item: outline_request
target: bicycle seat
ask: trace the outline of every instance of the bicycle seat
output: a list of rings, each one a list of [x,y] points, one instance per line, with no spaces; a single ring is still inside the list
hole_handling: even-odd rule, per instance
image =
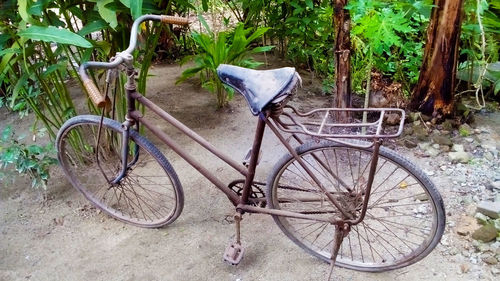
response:
[[[295,87],[300,78],[293,67],[287,67],[270,70],[256,70],[230,65],[220,64],[217,70],[217,74],[223,83],[231,87],[244,96],[248,104],[253,115],[258,115],[266,105],[274,101],[278,102],[291,93]]]

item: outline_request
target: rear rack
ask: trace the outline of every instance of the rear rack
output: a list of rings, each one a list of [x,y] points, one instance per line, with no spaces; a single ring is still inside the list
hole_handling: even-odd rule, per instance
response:
[[[285,105],[280,115],[272,117],[279,129],[285,132],[293,134],[303,134],[317,138],[330,140],[344,143],[355,146],[368,147],[372,146],[374,141],[378,139],[393,138],[400,136],[403,130],[405,115],[405,110],[394,108],[320,108],[312,110],[308,112],[301,112],[293,106]],[[354,113],[362,114],[366,112],[370,119],[376,121],[363,123],[353,118],[345,123],[339,123],[332,121],[336,113],[341,112]],[[398,114],[400,119],[397,132],[393,133],[385,131],[384,120],[388,114]],[[354,144],[350,141],[343,141],[340,139],[367,139],[371,140],[371,144]]]

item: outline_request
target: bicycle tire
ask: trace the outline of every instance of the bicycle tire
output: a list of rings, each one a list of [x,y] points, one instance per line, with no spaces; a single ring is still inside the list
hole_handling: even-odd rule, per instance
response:
[[[133,155],[128,156],[129,167],[125,176],[118,184],[109,184],[110,180],[116,178],[121,168],[121,146],[123,129],[120,123],[107,118],[103,119],[99,149],[99,161],[101,169],[97,163],[95,155],[98,130],[101,117],[92,115],[80,115],[70,119],[60,128],[56,141],[58,159],[64,173],[73,186],[78,190],[96,207],[118,220],[138,226],[148,228],[158,228],[169,224],[176,220],[182,211],[184,203],[183,190],[177,175],[165,156],[149,141],[131,128],[129,146],[132,154],[138,146],[140,155],[135,163]]]
[[[381,146],[370,199],[365,219],[359,225],[353,225],[350,232],[344,239],[335,262],[338,266],[361,271],[376,272],[391,270],[407,266],[420,260],[430,253],[439,242],[445,227],[445,214],[442,198],[429,178],[413,164],[392,150]],[[371,160],[372,148],[358,148],[328,141],[330,142],[307,143],[296,148],[297,153],[325,187],[328,182],[333,194],[339,198],[344,206],[351,206],[351,212],[359,212],[360,203],[345,194],[341,183],[353,186],[352,190],[362,192],[363,181],[367,180],[367,167]],[[336,215],[340,218],[340,212],[329,204],[324,193],[318,191],[319,187],[303,169],[291,155],[287,154],[278,161],[268,179],[266,193],[269,208],[280,209],[324,216]],[[330,263],[332,243],[335,229],[334,225],[317,221],[309,221],[277,216],[273,216],[274,220],[287,237],[307,252],[325,261]],[[405,177],[401,180],[394,175],[401,173]],[[353,161],[355,155],[359,155],[359,160]],[[396,179],[396,185],[388,184]]]

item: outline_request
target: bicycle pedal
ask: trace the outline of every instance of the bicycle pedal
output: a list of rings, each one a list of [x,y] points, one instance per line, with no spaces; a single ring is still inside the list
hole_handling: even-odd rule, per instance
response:
[[[226,249],[223,256],[224,260],[225,261],[232,265],[238,265],[242,259],[243,257],[244,252],[244,248],[240,244],[233,242]]]

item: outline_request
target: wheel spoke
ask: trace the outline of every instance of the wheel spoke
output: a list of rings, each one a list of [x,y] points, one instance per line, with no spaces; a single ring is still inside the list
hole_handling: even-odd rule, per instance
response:
[[[120,131],[120,124],[110,120],[105,121],[102,131],[99,146],[99,160],[102,170],[98,167],[95,159],[96,143],[95,135],[99,126],[99,117],[94,121],[83,121],[72,126],[66,127],[62,140],[58,142],[58,150],[62,159],[61,164],[73,185],[82,192],[97,207],[116,218],[123,221],[146,227],[156,227],[173,222],[180,213],[175,211],[182,207],[182,195],[179,199],[180,188],[172,178],[176,175],[170,173],[163,158],[158,158],[159,152],[149,153],[157,149],[153,145],[143,139],[136,139],[137,133],[131,134],[129,145],[128,166],[125,175],[118,184],[110,186],[104,178],[115,179],[122,169],[121,156],[122,135]],[[131,164],[138,152],[137,162]],[[70,144],[77,144],[78,151]],[[136,142],[139,146],[136,151]]]
[[[338,265],[360,270],[377,271],[398,268],[418,260],[427,254],[436,244],[444,228],[443,217],[438,217],[436,200],[439,196],[431,184],[425,184],[421,178],[423,174],[412,167],[393,152],[382,149],[375,171],[372,192],[365,218],[361,223],[351,226],[351,230],[343,240],[336,261]],[[373,159],[372,149],[349,147],[334,143],[301,145],[297,150],[299,157],[322,184],[334,190],[332,194],[341,208],[355,214],[360,214],[364,195],[363,191]],[[275,168],[268,186],[268,201],[269,207],[304,214],[314,214],[336,219],[342,219],[341,212],[325,203],[326,197],[311,178],[292,156],[287,156],[282,165]],[[297,244],[326,261],[330,259],[334,241],[335,226],[322,222],[283,217],[274,217],[282,230]],[[423,195],[428,195],[424,201],[418,201]]]

